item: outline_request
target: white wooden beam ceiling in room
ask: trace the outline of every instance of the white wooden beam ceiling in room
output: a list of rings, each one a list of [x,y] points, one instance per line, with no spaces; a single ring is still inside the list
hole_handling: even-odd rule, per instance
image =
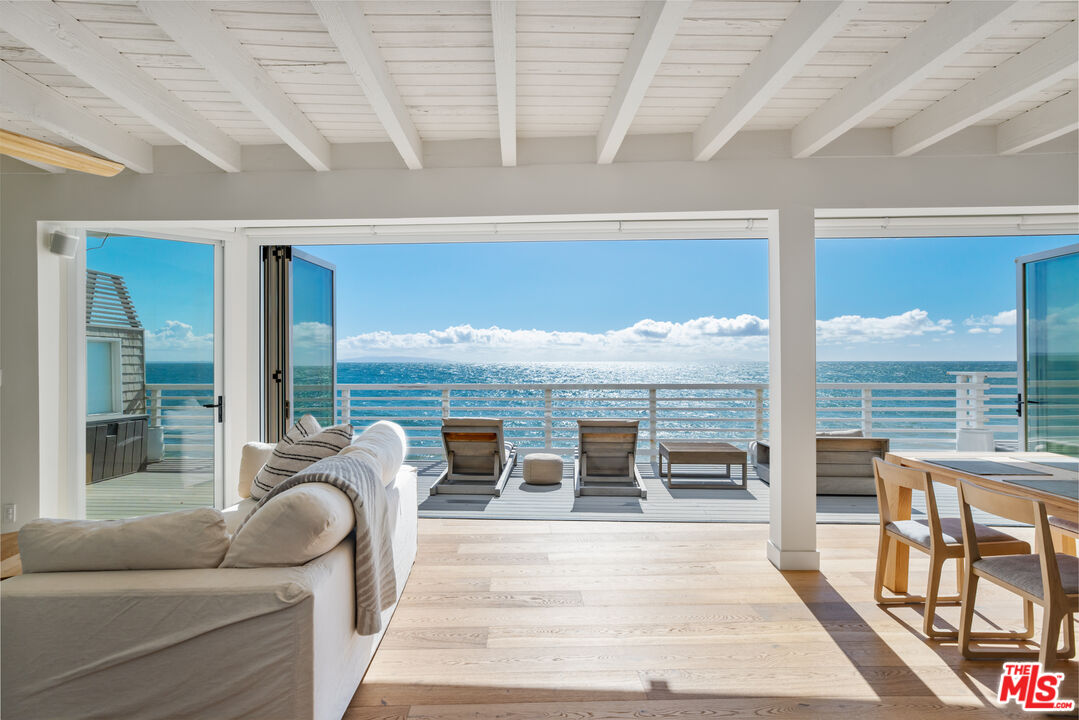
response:
[[[1069,77],[1073,77],[1079,69],[1079,35],[1072,23],[970,82],[893,128],[893,153],[899,156],[908,156],[934,144],[957,132]]]
[[[855,79],[795,127],[792,132],[792,155],[801,159],[812,155],[932,74],[1006,26],[1021,9],[1022,3],[1015,0],[982,0],[978,2],[950,3],[937,12],[924,24],[912,32],[900,46]]]
[[[53,2],[16,2],[6,0],[0,3],[0,26],[21,41],[89,84],[105,95],[226,171],[237,172],[241,170],[241,152],[239,144],[172,94],[148,74]]]
[[[1079,129],[1079,98],[1075,92],[1071,92],[1028,111],[997,126],[997,150],[1002,154],[1014,154],[1031,148],[1065,134]]]
[[[815,55],[831,40],[866,3],[849,1],[822,1],[801,3],[779,29],[759,55],[721,99],[693,136],[693,158],[698,161],[708,161],[762,109],[775,94]]]
[[[325,0],[312,0],[312,4],[342,56],[363,89],[369,103],[404,160],[406,166],[412,169],[422,168],[422,142],[384,60],[361,8],[358,4]]]
[[[503,166],[515,166],[517,162],[516,143],[517,127],[517,99],[516,64],[517,54],[516,31],[516,0],[491,0],[491,13],[499,129],[502,161]]]
[[[661,64],[686,12],[691,4],[690,0],[665,0],[661,2],[646,2],[611,99],[604,115],[597,138],[597,162],[601,164],[612,163],[654,77]]]
[[[150,18],[257,117],[317,171],[330,171],[331,145],[226,27],[214,15],[206,3],[181,0],[140,0],[138,8]]]
[[[0,63],[0,106],[21,118],[104,157],[121,163],[139,173],[153,172],[153,152],[151,146],[72,102],[59,93],[4,63]],[[54,171],[50,165],[44,168]]]

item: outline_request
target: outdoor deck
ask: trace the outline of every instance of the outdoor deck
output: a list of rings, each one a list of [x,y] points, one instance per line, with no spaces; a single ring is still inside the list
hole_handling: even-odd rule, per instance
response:
[[[86,519],[109,519],[167,512],[201,506],[212,506],[214,502],[213,470],[209,461],[186,459],[167,459],[161,462],[149,464],[147,470],[91,484],[86,486]]]

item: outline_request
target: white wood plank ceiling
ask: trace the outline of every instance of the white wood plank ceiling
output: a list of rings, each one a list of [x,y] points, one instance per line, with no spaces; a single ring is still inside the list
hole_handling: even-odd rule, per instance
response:
[[[998,0],[865,1],[841,0],[539,0],[199,1],[117,0],[34,2],[0,0],[0,127],[118,159],[139,172],[152,172],[152,146],[184,144],[228,172],[242,171],[241,145],[286,143],[316,170],[330,170],[332,144],[393,142],[408,168],[423,167],[423,142],[462,139],[499,139],[503,165],[515,165],[518,138],[594,137],[597,162],[612,162],[627,135],[692,132],[694,159],[707,161],[740,130],[791,130],[793,156],[809,157],[852,128],[891,128],[896,155],[916,153],[971,125],[996,125],[1000,153],[1020,152],[1079,127],[1079,1]]]

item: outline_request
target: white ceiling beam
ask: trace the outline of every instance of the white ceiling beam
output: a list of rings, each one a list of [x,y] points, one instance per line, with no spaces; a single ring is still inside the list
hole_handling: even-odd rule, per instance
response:
[[[1079,34],[1073,26],[1069,25],[956,90],[895,127],[892,134],[894,155],[908,156],[926,148],[979,121],[991,116],[1032,95],[1075,75],[1079,68]]]
[[[357,3],[331,0],[312,0],[312,4],[342,56],[361,86],[370,105],[409,169],[422,169],[422,142],[384,60],[361,8]]]
[[[637,29],[629,47],[627,56],[601,124],[597,139],[597,163],[606,164],[613,162],[637,111],[691,3],[689,0],[645,1]]]
[[[1017,0],[981,0],[977,2],[951,2],[938,11],[925,23],[911,33],[901,45],[856,78],[795,127],[792,133],[792,155],[798,159],[810,156],[865,120],[920,82],[1008,24],[1023,5]]]
[[[778,30],[758,56],[721,99],[693,136],[693,158],[698,161],[708,161],[763,108],[774,95],[815,55],[829,42],[866,3],[845,1],[822,1],[801,3]]]
[[[205,68],[245,106],[317,171],[331,170],[331,150],[329,142],[224,25],[214,15],[206,3],[183,0],[155,1],[141,0],[138,4],[139,9]]]
[[[192,109],[87,27],[52,2],[16,2],[5,0],[0,3],[0,27],[110,98],[224,170],[235,173],[241,170],[241,146],[221,130]]]
[[[516,0],[491,0],[491,12],[497,101],[502,161],[503,166],[515,166],[517,162],[516,142],[517,136],[517,93],[516,70],[517,49],[516,36]]]
[[[1024,151],[1060,136],[1079,129],[1079,98],[1075,92],[1070,92],[1020,115],[997,126],[997,149],[1002,154],[1013,154]]]
[[[139,173],[153,172],[153,150],[151,145],[134,137],[111,123],[85,110],[56,91],[4,63],[0,63],[0,107],[29,122],[108,159],[121,163]]]

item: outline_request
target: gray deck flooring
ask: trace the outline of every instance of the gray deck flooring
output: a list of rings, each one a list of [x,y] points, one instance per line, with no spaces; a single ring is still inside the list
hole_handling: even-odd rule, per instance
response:
[[[209,461],[167,459],[162,462],[148,465],[147,470],[86,485],[86,519],[111,519],[161,513],[214,505],[213,471]]]
[[[657,475],[654,464],[638,464],[648,494],[647,498],[585,496],[575,498],[573,492],[573,461],[564,462],[563,483],[552,486],[530,486],[523,483],[522,464],[519,460],[501,497],[451,494],[429,495],[429,490],[446,465],[442,462],[413,462],[419,473],[419,517],[424,518],[626,521],[765,523],[769,520],[769,486],[757,478],[754,468],[750,465],[747,489],[669,489]],[[817,522],[829,524],[874,524],[879,523],[875,496],[818,496],[817,501]],[[946,517],[958,517],[958,504],[954,488],[936,485],[939,512]],[[915,519],[925,516],[924,501],[915,493],[912,515]],[[998,519],[976,513],[975,520],[1006,524]],[[680,466],[676,472],[684,467],[687,474],[703,470],[689,466]],[[731,468],[736,482],[740,476],[740,467]]]

